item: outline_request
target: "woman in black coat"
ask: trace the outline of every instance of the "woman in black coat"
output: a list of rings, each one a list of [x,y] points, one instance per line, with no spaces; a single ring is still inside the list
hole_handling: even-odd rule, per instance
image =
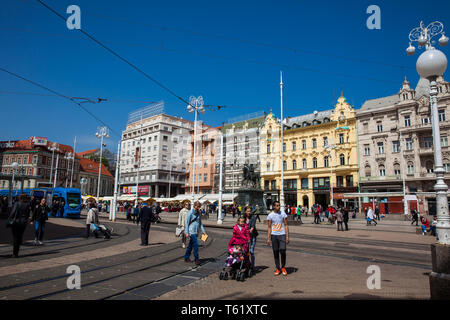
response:
[[[26,227],[29,222],[31,207],[26,194],[20,194],[19,201],[15,203],[10,215],[8,219],[8,226],[10,226],[12,230],[13,238],[13,257],[18,258],[19,250],[21,245],[23,241],[23,235],[25,231]]]
[[[258,235],[258,232],[256,228],[256,222],[257,216],[253,214],[252,215],[252,211],[251,207],[247,206],[244,210],[244,217],[250,231],[250,246],[249,250],[251,257],[251,268],[252,272],[254,272],[255,262],[255,256],[254,252],[256,243],[256,239]]]

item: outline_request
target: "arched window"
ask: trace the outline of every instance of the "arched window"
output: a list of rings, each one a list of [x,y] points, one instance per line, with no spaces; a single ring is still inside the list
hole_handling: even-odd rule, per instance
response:
[[[296,160],[293,160],[292,163],[293,170],[296,170],[297,169],[297,165]]]
[[[287,162],[285,161],[283,161],[283,170],[286,171],[287,169]]]
[[[379,166],[379,173],[380,177],[384,177],[386,175],[385,172],[385,168],[383,164],[382,164],[380,165]]]
[[[306,140],[302,140],[302,149],[305,150],[306,148]]]
[[[302,165],[303,169],[307,169],[307,160],[305,159],[302,160]]]
[[[370,165],[366,165],[365,168],[365,175],[366,177],[370,177],[371,175],[371,169]]]
[[[395,163],[394,164],[394,173],[395,175],[399,175],[401,174],[400,165],[401,164]]]
[[[317,168],[317,159],[315,156],[313,159],[313,168]]]
[[[324,158],[324,167],[329,167],[329,158],[330,157],[326,156]]]
[[[313,148],[316,148],[317,146],[317,141],[314,137],[314,139],[312,139]]]
[[[344,112],[341,112],[341,120],[345,120],[345,117]]]
[[[271,163],[269,162],[267,162],[266,167],[266,171],[270,171],[270,169]]]
[[[414,173],[414,166],[413,162],[408,162],[407,167],[408,173],[409,175],[413,175]]]
[[[345,165],[345,158],[344,154],[340,154],[339,159],[340,157],[340,165]]]

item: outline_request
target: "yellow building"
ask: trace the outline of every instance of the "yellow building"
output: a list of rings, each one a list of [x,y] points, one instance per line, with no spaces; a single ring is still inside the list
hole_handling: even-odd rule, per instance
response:
[[[305,205],[309,208],[315,203],[320,204],[326,208],[331,202],[331,189],[333,189],[333,203],[338,204],[342,203],[343,193],[357,192],[358,168],[356,114],[354,109],[342,95],[333,109],[291,118],[286,118],[283,123],[284,130],[283,137],[284,195],[286,205]],[[268,208],[270,208],[273,201],[280,200],[281,169],[280,121],[270,112],[267,116],[261,132],[260,140],[261,166],[261,186],[264,190]],[[332,185],[329,183],[332,176]],[[348,204],[353,207],[353,202]]]

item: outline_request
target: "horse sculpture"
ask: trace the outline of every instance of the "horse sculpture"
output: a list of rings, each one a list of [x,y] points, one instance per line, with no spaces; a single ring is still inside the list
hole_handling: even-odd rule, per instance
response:
[[[255,172],[253,164],[249,164],[251,165],[249,167],[246,163],[243,168],[243,185],[245,182],[247,187],[249,187],[249,185],[251,185],[255,188],[257,188],[259,185],[260,176],[259,174]]]

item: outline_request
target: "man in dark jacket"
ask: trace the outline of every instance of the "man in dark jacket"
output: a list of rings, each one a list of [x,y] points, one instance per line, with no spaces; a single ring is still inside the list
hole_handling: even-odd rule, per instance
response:
[[[42,242],[43,238],[45,229],[45,224],[48,219],[48,214],[50,210],[47,205],[46,203],[46,199],[42,197],[40,204],[36,205],[33,209],[32,221],[34,224],[35,237],[34,241],[34,245],[41,245],[44,243]]]
[[[141,246],[147,246],[148,244],[149,233],[152,220],[154,220],[154,214],[153,209],[148,207],[146,203],[144,203],[142,208],[141,211]]]
[[[415,223],[416,223],[416,226],[418,226],[418,214],[416,210],[412,209],[411,212],[412,217],[412,221],[411,225]]]
[[[344,207],[346,208],[343,208],[343,220],[345,227],[345,231],[348,231],[349,212],[349,211],[348,207]]]
[[[31,210],[30,204],[26,194],[21,194],[19,197],[19,201],[15,203],[10,215],[8,219],[11,223],[10,225],[12,230],[13,238],[13,256],[17,258],[18,256],[19,250],[23,240],[23,235],[25,231],[26,227],[28,223]]]
[[[52,204],[51,211],[52,216],[56,217],[59,209],[59,204],[56,199],[54,199]]]

